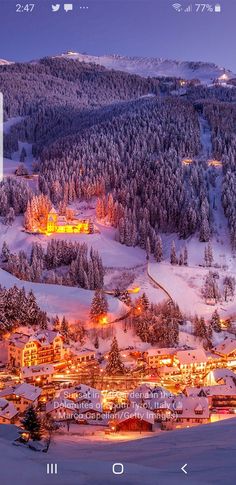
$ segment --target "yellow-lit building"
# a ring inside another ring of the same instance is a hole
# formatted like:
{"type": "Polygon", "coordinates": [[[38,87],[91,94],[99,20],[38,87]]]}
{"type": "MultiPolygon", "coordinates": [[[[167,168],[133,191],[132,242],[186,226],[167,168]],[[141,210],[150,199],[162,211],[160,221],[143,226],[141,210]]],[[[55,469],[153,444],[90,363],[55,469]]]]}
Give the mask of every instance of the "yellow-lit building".
{"type": "Polygon", "coordinates": [[[14,334],[9,341],[8,348],[8,362],[15,367],[25,367],[34,366],[47,363],[59,362],[64,358],[65,350],[62,336],[58,332],[50,331],[40,331],[31,336],[28,336],[20,334],[14,334]]]}
{"type": "Polygon", "coordinates": [[[84,220],[75,218],[69,219],[64,215],[59,215],[54,207],[50,211],[48,215],[47,222],[47,228],[46,232],[49,234],[58,233],[82,233],[89,234],[93,232],[93,223],[89,220],[84,220]]]}

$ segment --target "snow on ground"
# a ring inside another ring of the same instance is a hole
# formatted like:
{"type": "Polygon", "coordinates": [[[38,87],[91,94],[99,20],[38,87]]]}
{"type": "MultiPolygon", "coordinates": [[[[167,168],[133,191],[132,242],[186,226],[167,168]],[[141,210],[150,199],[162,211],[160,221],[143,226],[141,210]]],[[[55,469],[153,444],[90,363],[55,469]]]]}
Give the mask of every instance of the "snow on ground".
{"type": "Polygon", "coordinates": [[[13,117],[8,119],[8,120],[3,123],[3,126],[4,134],[9,134],[12,126],[13,126],[19,123],[23,120],[23,117],[19,116],[15,117],[13,117]]]}
{"type": "Polygon", "coordinates": [[[5,437],[0,437],[0,458],[1,480],[3,484],[34,485],[41,485],[46,482],[55,485],[100,485],[117,483],[129,485],[153,485],[157,483],[163,485],[181,485],[186,481],[191,485],[222,485],[220,484],[231,485],[235,484],[236,468],[236,451],[235,447],[236,419],[235,418],[215,423],[182,430],[164,432],[154,437],[150,432],[150,438],[142,438],[124,443],[119,441],[112,440],[108,443],[106,439],[97,440],[87,440],[77,436],[67,438],[63,436],[56,436],[47,454],[34,452],[21,447],[14,447],[5,432],[5,437]],[[117,476],[112,474],[112,463],[124,463],[124,474],[117,476]],[[58,463],[58,474],[47,476],[46,471],[47,463],[58,463]],[[186,464],[187,476],[181,471],[181,467],[186,464]]]}
{"type": "Polygon", "coordinates": [[[3,169],[4,177],[13,176],[15,172],[15,171],[19,165],[19,161],[14,160],[6,158],[4,158],[3,161],[3,169]]]}
{"type": "MultiPolygon", "coordinates": [[[[60,318],[64,315],[72,322],[80,320],[84,321],[88,321],[90,308],[94,292],[89,290],[85,290],[80,288],[56,285],[35,283],[22,281],[13,276],[0,268],[0,283],[7,288],[9,288],[15,285],[20,288],[24,287],[27,293],[32,289],[36,297],[38,303],[41,309],[47,312],[49,316],[55,316],[57,313],[60,318]]],[[[126,307],[118,299],[108,296],[108,300],[109,310],[108,317],[111,321],[127,312],[126,307]]]]}
{"type": "MultiPolygon", "coordinates": [[[[204,279],[210,268],[204,268],[196,265],[186,266],[173,266],[166,262],[161,263],[150,263],[149,265],[151,276],[161,285],[167,289],[173,300],[177,302],[181,310],[186,313],[187,316],[193,316],[197,314],[204,316],[208,318],[212,315],[213,311],[217,308],[220,314],[224,316],[230,315],[234,315],[236,311],[236,298],[234,297],[233,301],[229,301],[228,303],[220,302],[215,305],[207,305],[201,295],[201,289],[204,279]]],[[[225,275],[225,271],[222,269],[218,269],[221,281],[225,275]]],[[[236,276],[236,272],[231,272],[229,273],[236,276]]]]}

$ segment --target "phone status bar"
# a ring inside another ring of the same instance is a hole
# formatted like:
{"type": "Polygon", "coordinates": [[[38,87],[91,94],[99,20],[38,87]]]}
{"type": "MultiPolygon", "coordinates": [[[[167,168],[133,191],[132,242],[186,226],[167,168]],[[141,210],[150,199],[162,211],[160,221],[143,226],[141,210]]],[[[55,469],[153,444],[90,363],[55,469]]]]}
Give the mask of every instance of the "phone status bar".
{"type": "Polygon", "coordinates": [[[212,4],[206,3],[208,4],[202,3],[185,4],[179,3],[172,3],[172,8],[178,13],[221,13],[222,9],[222,5],[220,3],[212,4]]]}

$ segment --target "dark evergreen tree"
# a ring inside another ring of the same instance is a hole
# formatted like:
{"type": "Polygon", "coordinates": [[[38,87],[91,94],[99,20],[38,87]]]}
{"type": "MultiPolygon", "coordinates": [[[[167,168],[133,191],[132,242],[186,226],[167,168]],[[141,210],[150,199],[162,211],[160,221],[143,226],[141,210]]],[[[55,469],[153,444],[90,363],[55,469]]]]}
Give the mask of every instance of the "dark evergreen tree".
{"type": "Polygon", "coordinates": [[[41,422],[39,417],[34,407],[30,406],[26,411],[24,417],[21,422],[25,430],[29,432],[30,436],[31,439],[35,441],[36,440],[40,440],[41,438],[41,422]]]}
{"type": "Polygon", "coordinates": [[[120,356],[120,354],[116,337],[114,337],[112,342],[110,351],[108,355],[108,360],[106,368],[106,373],[109,375],[124,374],[125,372],[125,368],[120,356]]]}

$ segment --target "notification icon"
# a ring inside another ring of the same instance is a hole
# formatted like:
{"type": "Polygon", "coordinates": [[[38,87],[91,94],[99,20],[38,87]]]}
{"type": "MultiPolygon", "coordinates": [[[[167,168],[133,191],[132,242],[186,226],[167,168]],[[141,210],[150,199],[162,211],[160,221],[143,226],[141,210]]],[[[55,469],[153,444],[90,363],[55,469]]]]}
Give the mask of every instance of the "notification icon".
{"type": "Polygon", "coordinates": [[[68,12],[73,10],[73,4],[71,4],[67,3],[69,4],[64,4],[64,8],[65,12],[68,12]]]}
{"type": "Polygon", "coordinates": [[[56,5],[52,4],[51,8],[52,6],[52,12],[58,12],[60,9],[60,4],[54,4],[56,5]]]}

